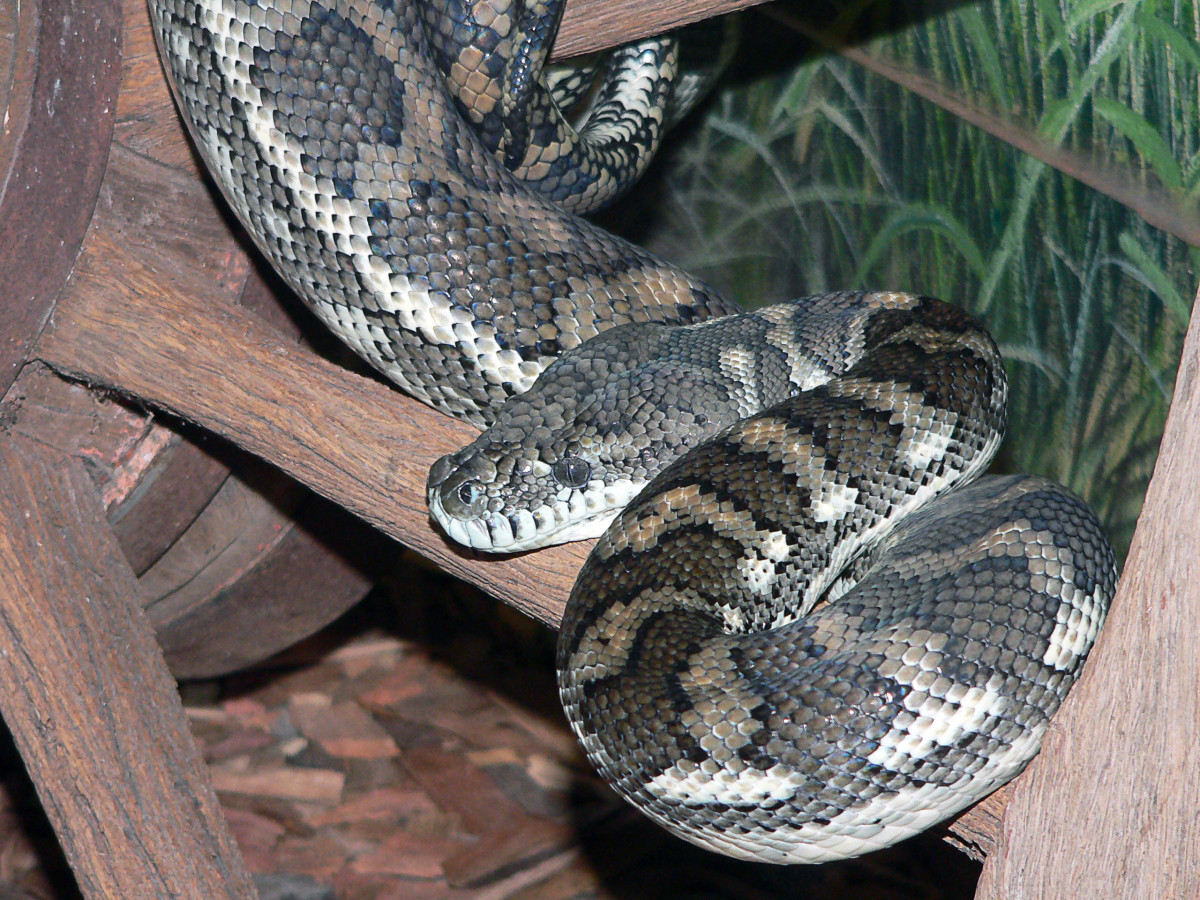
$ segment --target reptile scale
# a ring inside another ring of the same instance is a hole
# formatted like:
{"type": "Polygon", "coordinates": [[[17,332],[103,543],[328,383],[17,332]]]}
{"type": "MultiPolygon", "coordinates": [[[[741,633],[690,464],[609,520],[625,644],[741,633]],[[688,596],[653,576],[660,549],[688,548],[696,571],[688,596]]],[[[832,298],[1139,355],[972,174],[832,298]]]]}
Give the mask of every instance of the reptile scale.
{"type": "MultiPolygon", "coordinates": [[[[963,809],[1023,769],[1094,642],[1115,587],[1115,560],[1094,513],[1063,488],[1036,477],[981,477],[1003,434],[1007,385],[995,344],[971,317],[937,300],[900,293],[830,293],[746,314],[685,273],[571,213],[614,194],[604,169],[629,167],[623,141],[654,143],[666,117],[659,88],[634,77],[618,88],[628,108],[600,106],[585,149],[573,149],[535,77],[559,3],[434,0],[317,3],[306,0],[150,0],[151,15],[175,93],[199,152],[240,221],[285,280],[336,334],[406,391],[446,413],[487,429],[474,444],[434,465],[429,486],[432,515],[453,538],[490,550],[515,550],[602,533],[569,599],[559,642],[559,689],[569,718],[592,760],[621,794],[680,837],[733,856],[772,862],[822,862],[885,847],[963,809]]],[[[662,42],[635,57],[670,70],[677,52],[662,42]]]]}

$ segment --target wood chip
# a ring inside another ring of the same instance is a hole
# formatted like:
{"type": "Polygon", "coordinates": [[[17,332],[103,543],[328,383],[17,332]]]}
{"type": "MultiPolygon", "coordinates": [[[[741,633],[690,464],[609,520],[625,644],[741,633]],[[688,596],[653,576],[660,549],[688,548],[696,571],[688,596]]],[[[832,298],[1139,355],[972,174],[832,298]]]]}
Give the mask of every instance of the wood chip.
{"type": "Polygon", "coordinates": [[[310,699],[300,703],[300,698],[293,698],[288,708],[293,721],[302,734],[319,744],[330,756],[363,759],[375,759],[396,757],[399,751],[394,741],[361,706],[348,702],[335,704],[314,702],[310,699]]]}
{"type": "Polygon", "coordinates": [[[422,791],[388,787],[354,798],[335,808],[322,812],[312,818],[311,824],[315,826],[357,823],[366,820],[398,822],[402,823],[417,814],[436,812],[437,808],[427,794],[422,791]]]}
{"type": "Polygon", "coordinates": [[[440,878],[443,874],[442,860],[448,855],[463,847],[462,842],[445,836],[426,836],[400,832],[391,837],[376,851],[357,858],[352,864],[353,870],[361,874],[384,875],[424,878],[440,878]]]}
{"type": "Polygon", "coordinates": [[[526,827],[508,832],[495,831],[477,845],[463,849],[446,857],[443,867],[447,880],[452,886],[473,887],[493,881],[534,864],[571,845],[575,839],[574,830],[569,826],[531,821],[526,827]]]}
{"type": "Polygon", "coordinates": [[[529,817],[520,806],[512,801],[484,772],[471,766],[462,758],[430,747],[419,747],[406,751],[401,760],[401,764],[439,807],[456,812],[460,816],[465,830],[476,835],[483,835],[493,831],[507,832],[525,825],[529,817]]]}
{"type": "Polygon", "coordinates": [[[212,768],[213,783],[218,793],[228,793],[259,797],[331,804],[341,801],[345,777],[343,773],[327,770],[280,767],[246,772],[232,772],[219,768],[212,768]]]}

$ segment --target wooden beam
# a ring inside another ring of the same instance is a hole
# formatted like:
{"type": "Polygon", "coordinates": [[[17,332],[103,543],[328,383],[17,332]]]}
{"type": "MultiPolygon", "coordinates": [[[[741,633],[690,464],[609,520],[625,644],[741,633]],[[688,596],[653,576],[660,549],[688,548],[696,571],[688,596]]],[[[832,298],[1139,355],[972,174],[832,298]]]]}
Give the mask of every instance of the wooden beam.
{"type": "Polygon", "coordinates": [[[81,5],[69,0],[25,0],[5,5],[13,13],[14,45],[0,49],[0,264],[0,282],[6,290],[0,308],[0,396],[8,389],[24,362],[27,350],[49,317],[85,233],[91,208],[101,181],[114,124],[121,53],[122,10],[118,0],[99,0],[81,5]]]}
{"type": "Polygon", "coordinates": [[[767,0],[570,0],[566,6],[551,58],[559,60],[607,48],[671,30],[694,22],[758,5],[767,0]]]}
{"type": "Polygon", "coordinates": [[[1200,647],[1200,316],[1192,316],[1157,462],[1110,617],[1081,679],[1051,725],[1043,750],[1017,788],[1005,816],[996,852],[988,859],[975,897],[979,900],[1050,900],[1083,897],[1159,900],[1191,900],[1200,894],[1200,647]]]}
{"type": "Polygon", "coordinates": [[[258,895],[223,818],[208,776],[190,733],[175,686],[141,610],[137,580],[116,543],[83,465],[26,438],[0,437],[0,707],[85,898],[238,898],[248,900],[258,895]]]}

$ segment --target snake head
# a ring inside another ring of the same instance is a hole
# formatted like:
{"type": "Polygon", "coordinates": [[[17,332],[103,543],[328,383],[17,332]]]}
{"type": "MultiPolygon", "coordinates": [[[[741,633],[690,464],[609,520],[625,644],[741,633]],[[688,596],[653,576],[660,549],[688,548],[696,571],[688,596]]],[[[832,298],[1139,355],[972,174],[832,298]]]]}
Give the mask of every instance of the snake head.
{"type": "Polygon", "coordinates": [[[496,552],[514,552],[599,535],[624,502],[606,487],[600,472],[582,456],[566,455],[551,464],[513,447],[503,448],[483,442],[442,458],[431,468],[428,484],[428,501],[432,517],[453,540],[475,549],[496,552]],[[609,503],[616,504],[610,513],[604,514],[609,503]]]}
{"type": "Polygon", "coordinates": [[[650,479],[677,455],[739,417],[737,402],[701,370],[665,358],[655,336],[636,338],[615,328],[563,355],[543,372],[530,390],[505,402],[492,425],[470,445],[439,460],[430,470],[427,496],[432,517],[451,539],[478,550],[510,552],[599,536],[650,479]]]}
{"type": "Polygon", "coordinates": [[[557,440],[547,439],[544,429],[534,429],[544,443],[512,431],[503,417],[469,446],[439,459],[431,468],[427,484],[428,502],[432,517],[453,540],[475,549],[496,552],[512,552],[598,536],[630,498],[637,487],[625,479],[608,477],[610,460],[592,440],[572,440],[560,433],[557,440]]]}

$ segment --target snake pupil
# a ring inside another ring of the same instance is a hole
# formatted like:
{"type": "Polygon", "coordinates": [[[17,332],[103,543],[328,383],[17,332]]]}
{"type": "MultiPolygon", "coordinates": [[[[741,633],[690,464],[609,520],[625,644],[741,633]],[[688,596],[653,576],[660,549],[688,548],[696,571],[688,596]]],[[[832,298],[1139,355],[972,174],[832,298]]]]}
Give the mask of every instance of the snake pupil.
{"type": "Polygon", "coordinates": [[[590,466],[586,461],[579,458],[567,456],[558,460],[552,467],[552,475],[561,485],[572,488],[578,488],[586,485],[590,477],[590,466]]]}
{"type": "Polygon", "coordinates": [[[473,505],[478,496],[479,490],[479,485],[471,480],[460,485],[457,492],[459,499],[464,505],[469,507],[473,505]]]}

